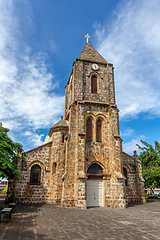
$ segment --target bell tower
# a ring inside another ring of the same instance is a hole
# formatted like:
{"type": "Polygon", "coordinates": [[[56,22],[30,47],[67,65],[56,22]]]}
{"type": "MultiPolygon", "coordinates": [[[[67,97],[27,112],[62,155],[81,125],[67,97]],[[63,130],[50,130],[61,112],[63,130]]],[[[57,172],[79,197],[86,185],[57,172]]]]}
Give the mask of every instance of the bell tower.
{"type": "Polygon", "coordinates": [[[73,63],[73,68],[66,86],[65,101],[65,120],[68,121],[69,131],[66,140],[65,172],[63,180],[63,189],[62,206],[70,206],[80,208],[85,208],[94,204],[99,204],[99,206],[124,207],[126,206],[126,202],[124,198],[123,186],[124,178],[122,174],[122,165],[121,160],[122,142],[119,133],[119,112],[115,100],[114,77],[114,70],[113,65],[107,62],[88,41],[87,41],[79,57],[73,63]],[[96,191],[102,191],[100,199],[98,199],[96,203],[91,202],[92,197],[88,195],[90,190],[90,186],[98,183],[100,180],[101,189],[96,191]],[[92,168],[101,169],[100,179],[93,179],[99,177],[97,173],[92,175],[88,169],[94,169],[92,168]],[[93,184],[91,184],[91,177],[93,180],[93,184]]]}
{"type": "Polygon", "coordinates": [[[94,48],[91,44],[87,42],[79,58],[76,59],[73,64],[73,68],[66,87],[66,96],[65,113],[65,117],[67,117],[67,110],[71,104],[75,101],[83,101],[105,103],[109,105],[115,105],[115,100],[114,77],[114,70],[113,65],[107,62],[94,48]]]}

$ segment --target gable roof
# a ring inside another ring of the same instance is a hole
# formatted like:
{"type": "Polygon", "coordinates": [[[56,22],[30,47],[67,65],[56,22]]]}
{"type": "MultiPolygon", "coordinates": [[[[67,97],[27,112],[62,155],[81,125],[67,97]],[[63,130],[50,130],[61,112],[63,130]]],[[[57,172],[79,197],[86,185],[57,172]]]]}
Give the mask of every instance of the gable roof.
{"type": "Polygon", "coordinates": [[[105,64],[107,64],[107,62],[98,52],[90,43],[86,43],[81,53],[79,58],[77,59],[81,60],[95,62],[105,64]]]}

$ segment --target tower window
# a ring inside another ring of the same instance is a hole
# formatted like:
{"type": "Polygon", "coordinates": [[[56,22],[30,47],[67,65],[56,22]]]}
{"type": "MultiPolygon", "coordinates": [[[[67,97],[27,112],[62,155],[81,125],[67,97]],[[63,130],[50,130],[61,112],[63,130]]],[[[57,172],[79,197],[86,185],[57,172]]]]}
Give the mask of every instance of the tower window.
{"type": "Polygon", "coordinates": [[[102,142],[102,120],[100,119],[98,119],[96,123],[96,141],[98,142],[102,142]]]}
{"type": "Polygon", "coordinates": [[[86,128],[86,141],[87,141],[91,142],[92,140],[92,119],[90,118],[87,119],[86,128]]]}
{"type": "Polygon", "coordinates": [[[97,93],[97,76],[96,75],[92,75],[91,80],[91,93],[97,93]]]}
{"type": "Polygon", "coordinates": [[[39,165],[35,165],[31,168],[30,181],[30,185],[40,185],[41,177],[41,169],[39,165]]]}

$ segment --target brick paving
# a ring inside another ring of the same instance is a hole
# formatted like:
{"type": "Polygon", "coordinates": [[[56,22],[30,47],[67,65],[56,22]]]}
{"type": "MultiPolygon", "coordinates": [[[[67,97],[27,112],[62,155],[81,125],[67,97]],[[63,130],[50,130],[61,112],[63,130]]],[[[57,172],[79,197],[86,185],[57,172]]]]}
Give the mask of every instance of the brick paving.
{"type": "Polygon", "coordinates": [[[45,204],[47,205],[37,205],[17,204],[16,211],[12,216],[10,223],[0,223],[0,240],[21,240],[19,239],[28,240],[32,239],[41,240],[47,240],[54,239],[63,240],[67,239],[76,240],[86,239],[95,240],[107,239],[124,240],[130,240],[134,239],[138,240],[145,239],[153,239],[155,240],[160,239],[160,202],[153,202],[139,205],[131,205],[126,209],[98,208],[92,208],[84,210],[71,208],[62,208],[57,205],[45,204]]]}

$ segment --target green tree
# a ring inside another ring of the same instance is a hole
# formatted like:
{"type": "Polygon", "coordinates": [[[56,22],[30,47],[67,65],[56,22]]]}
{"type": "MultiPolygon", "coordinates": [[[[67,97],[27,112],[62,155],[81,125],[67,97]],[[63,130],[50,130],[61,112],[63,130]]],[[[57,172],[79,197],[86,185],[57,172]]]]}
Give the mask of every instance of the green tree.
{"type": "Polygon", "coordinates": [[[7,177],[11,179],[18,179],[19,177],[20,172],[18,168],[17,167],[16,163],[18,159],[19,157],[20,159],[19,153],[23,152],[22,151],[22,145],[18,143],[16,143],[9,138],[7,133],[9,132],[9,129],[3,127],[1,121],[0,124],[0,177],[7,177]]]}
{"type": "Polygon", "coordinates": [[[145,181],[145,186],[152,188],[160,187],[160,143],[156,141],[155,140],[155,145],[154,147],[146,142],[141,140],[141,142],[144,146],[145,147],[140,147],[137,143],[137,145],[142,151],[139,156],[139,160],[141,160],[142,164],[142,174],[145,181]]]}

